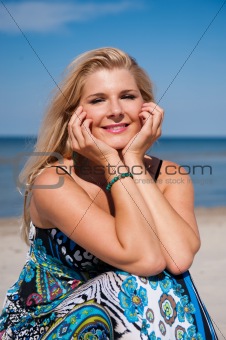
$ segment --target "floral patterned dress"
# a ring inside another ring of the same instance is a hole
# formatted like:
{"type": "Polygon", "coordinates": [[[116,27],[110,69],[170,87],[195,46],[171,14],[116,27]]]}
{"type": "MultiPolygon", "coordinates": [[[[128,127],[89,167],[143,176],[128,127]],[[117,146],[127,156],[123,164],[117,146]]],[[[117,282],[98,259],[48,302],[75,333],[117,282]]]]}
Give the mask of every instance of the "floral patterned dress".
{"type": "Polygon", "coordinates": [[[192,340],[217,339],[211,320],[199,296],[190,276],[189,272],[175,276],[164,270],[160,275],[145,277],[139,277],[112,267],[104,263],[72,241],[58,229],[42,229],[35,227],[31,222],[31,231],[30,235],[31,245],[27,260],[18,280],[8,291],[5,305],[0,318],[0,339],[12,339],[16,340],[39,339],[45,340],[60,339],[96,340],[131,339],[138,340],[181,339],[192,340]]]}

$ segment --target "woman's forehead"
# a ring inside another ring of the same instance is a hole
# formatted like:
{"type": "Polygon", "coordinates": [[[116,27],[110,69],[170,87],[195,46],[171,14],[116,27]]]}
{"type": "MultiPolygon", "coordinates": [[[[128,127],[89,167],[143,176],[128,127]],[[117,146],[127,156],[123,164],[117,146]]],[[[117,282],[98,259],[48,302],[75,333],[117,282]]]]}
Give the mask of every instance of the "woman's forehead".
{"type": "Polygon", "coordinates": [[[126,84],[126,88],[127,87],[129,83],[132,88],[137,87],[136,84],[137,86],[135,79],[133,75],[129,70],[125,69],[114,69],[110,70],[106,69],[101,69],[94,72],[88,76],[86,78],[84,86],[84,90],[86,90],[93,87],[98,88],[106,87],[110,86],[119,87],[124,87],[126,84]]]}

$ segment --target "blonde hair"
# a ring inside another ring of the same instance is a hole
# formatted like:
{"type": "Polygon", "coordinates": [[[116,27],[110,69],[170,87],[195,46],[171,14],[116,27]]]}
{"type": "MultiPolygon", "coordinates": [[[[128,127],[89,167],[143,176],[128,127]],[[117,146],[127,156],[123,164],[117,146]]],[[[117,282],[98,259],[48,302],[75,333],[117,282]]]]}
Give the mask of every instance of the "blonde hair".
{"type": "Polygon", "coordinates": [[[28,235],[30,222],[29,203],[32,186],[36,178],[42,170],[57,160],[57,155],[67,158],[72,157],[73,150],[71,148],[68,136],[68,123],[72,114],[79,105],[80,100],[85,82],[87,77],[93,73],[101,69],[106,69],[111,70],[115,68],[129,70],[134,77],[144,101],[153,101],[153,93],[152,84],[146,72],[139,66],[135,60],[126,53],[116,48],[107,47],[89,51],[78,56],[69,66],[67,70],[67,74],[61,84],[57,87],[56,92],[51,102],[44,118],[42,124],[34,150],[37,155],[30,157],[19,177],[21,183],[25,183],[24,203],[24,207],[22,231],[22,235],[26,242],[28,242],[28,235]]]}

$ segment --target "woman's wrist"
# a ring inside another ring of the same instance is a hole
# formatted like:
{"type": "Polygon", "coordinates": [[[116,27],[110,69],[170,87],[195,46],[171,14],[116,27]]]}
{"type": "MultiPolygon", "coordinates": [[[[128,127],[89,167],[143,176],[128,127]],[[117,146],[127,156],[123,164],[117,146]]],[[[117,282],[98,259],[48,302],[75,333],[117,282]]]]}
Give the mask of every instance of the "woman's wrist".
{"type": "Polygon", "coordinates": [[[132,163],[136,164],[134,163],[139,163],[139,164],[143,162],[144,156],[144,155],[140,153],[136,153],[127,151],[123,156],[123,160],[125,164],[130,163],[130,164],[132,163]]]}
{"type": "Polygon", "coordinates": [[[132,169],[140,168],[138,169],[144,170],[145,165],[144,164],[144,159],[141,155],[131,154],[132,155],[128,154],[129,155],[125,155],[123,158],[125,166],[127,166],[128,171],[132,172],[132,169]]]}
{"type": "Polygon", "coordinates": [[[133,175],[129,172],[125,172],[127,173],[123,173],[114,177],[111,181],[109,181],[106,187],[106,190],[109,191],[111,190],[111,188],[115,182],[116,183],[119,180],[129,177],[131,177],[133,180],[133,175]]]}
{"type": "Polygon", "coordinates": [[[144,180],[150,177],[150,169],[152,166],[152,159],[150,158],[140,157],[140,155],[130,155],[130,157],[127,157],[125,160],[125,164],[127,167],[127,171],[132,173],[131,174],[133,175],[134,179],[144,180]]]}
{"type": "Polygon", "coordinates": [[[117,176],[121,176],[121,175],[129,172],[128,168],[122,161],[119,156],[117,157],[112,157],[108,159],[108,163],[106,163],[104,167],[105,169],[105,177],[108,182],[109,182],[115,178],[117,176]]]}
{"type": "Polygon", "coordinates": [[[111,154],[100,156],[102,157],[99,157],[98,163],[102,166],[106,167],[109,163],[111,165],[116,164],[121,161],[119,156],[117,152],[111,154]]]}

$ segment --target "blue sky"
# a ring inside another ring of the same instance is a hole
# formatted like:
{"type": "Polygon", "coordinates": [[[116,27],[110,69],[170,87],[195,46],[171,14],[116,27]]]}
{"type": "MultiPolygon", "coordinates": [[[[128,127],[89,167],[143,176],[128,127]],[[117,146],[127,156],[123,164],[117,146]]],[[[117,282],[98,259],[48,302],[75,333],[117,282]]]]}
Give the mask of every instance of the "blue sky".
{"type": "Polygon", "coordinates": [[[36,135],[55,84],[59,82],[66,67],[78,54],[90,49],[106,46],[113,46],[123,49],[136,58],[139,64],[146,69],[154,83],[156,100],[165,110],[165,119],[163,127],[163,136],[226,136],[226,1],[222,0],[91,0],[80,0],[6,1],[2,0],[0,4],[0,75],[1,79],[0,106],[1,123],[0,128],[0,135],[36,135]]]}

